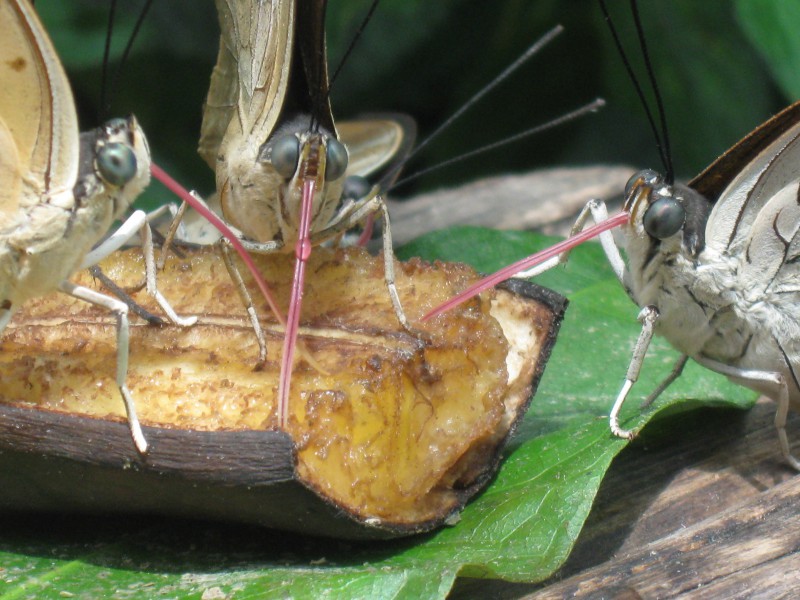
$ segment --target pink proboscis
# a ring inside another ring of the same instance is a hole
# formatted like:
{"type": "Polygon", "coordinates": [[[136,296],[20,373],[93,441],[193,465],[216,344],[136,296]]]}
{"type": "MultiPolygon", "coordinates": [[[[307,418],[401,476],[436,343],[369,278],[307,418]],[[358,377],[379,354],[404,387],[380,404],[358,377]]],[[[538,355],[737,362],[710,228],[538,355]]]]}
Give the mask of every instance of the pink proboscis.
{"type": "Polygon", "coordinates": [[[285,321],[269,288],[249,254],[236,235],[215,213],[211,211],[203,204],[195,199],[188,191],[156,164],[151,163],[151,174],[172,192],[188,204],[215,227],[232,245],[248,268],[272,311],[281,325],[285,325],[285,321]]]}
{"type": "Polygon", "coordinates": [[[295,248],[296,259],[285,332],[278,392],[278,420],[280,428],[285,430],[288,424],[289,412],[289,395],[296,343],[298,335],[303,296],[306,264],[311,252],[311,243],[310,236],[311,220],[316,183],[313,179],[303,181],[302,198],[298,236],[295,248]]]}
{"type": "Polygon", "coordinates": [[[374,228],[375,218],[375,214],[371,213],[367,218],[365,222],[363,230],[357,241],[357,246],[361,247],[365,247],[368,243],[372,237],[373,232],[374,228]]]}
{"type": "Polygon", "coordinates": [[[588,240],[606,231],[629,221],[629,216],[628,212],[622,212],[582,231],[567,239],[504,268],[474,284],[459,294],[435,308],[422,317],[421,321],[425,321],[450,310],[486,290],[491,288],[523,271],[527,270],[563,253],[588,240]]]}

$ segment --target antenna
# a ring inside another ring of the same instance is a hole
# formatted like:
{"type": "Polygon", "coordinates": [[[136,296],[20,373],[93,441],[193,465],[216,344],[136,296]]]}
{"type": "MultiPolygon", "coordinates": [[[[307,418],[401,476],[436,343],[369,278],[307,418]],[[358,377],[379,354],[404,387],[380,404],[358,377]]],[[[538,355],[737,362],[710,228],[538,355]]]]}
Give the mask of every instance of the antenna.
{"type": "Polygon", "coordinates": [[[465,103],[412,151],[406,159],[406,162],[417,154],[442,132],[485,96],[489,92],[502,82],[556,37],[564,31],[564,26],[556,25],[535,42],[512,63],[482,89],[465,103]]]}
{"type": "Polygon", "coordinates": [[[110,0],[109,16],[103,58],[101,81],[101,99],[99,116],[102,123],[111,111],[111,104],[116,93],[121,72],[129,56],[134,42],[140,30],[146,16],[153,3],[153,0],[146,0],[122,54],[117,68],[109,86],[108,79],[108,68],[110,57],[110,49],[116,10],[116,0],[110,0]]]}
{"type": "Polygon", "coordinates": [[[501,140],[483,146],[446,160],[442,162],[412,174],[396,182],[390,189],[394,189],[429,173],[473,157],[499,148],[574,120],[591,112],[596,112],[605,105],[605,100],[598,98],[593,101],[561,116],[501,140]]]}
{"type": "Polygon", "coordinates": [[[110,48],[115,20],[116,6],[116,0],[110,0],[108,19],[102,64],[101,79],[101,93],[99,110],[98,115],[100,122],[103,122],[109,111],[109,106],[107,101],[108,79],[108,69],[110,57],[110,48]]]}
{"type": "MultiPolygon", "coordinates": [[[[530,46],[513,62],[458,109],[399,163],[383,178],[389,181],[418,153],[486,95],[517,70],[544,47],[564,31],[564,26],[556,25],[530,46]]],[[[605,100],[597,99],[589,103],[554,119],[506,138],[469,151],[407,176],[393,184],[389,189],[394,189],[429,173],[517,141],[576,119],[590,112],[595,112],[605,105],[605,100]]]]}
{"type": "Polygon", "coordinates": [[[613,38],[616,47],[624,66],[640,100],[654,136],[661,160],[665,170],[665,181],[671,185],[674,180],[674,172],[667,130],[666,119],[663,103],[649,55],[636,0],[631,0],[630,5],[647,73],[656,102],[660,118],[661,132],[659,132],[651,109],[629,59],[622,45],[620,37],[607,8],[605,0],[598,0],[600,7],[613,38]]]}
{"type": "MultiPolygon", "coordinates": [[[[312,99],[312,104],[315,108],[323,106],[330,101],[331,89],[356,46],[379,4],[380,0],[373,0],[367,12],[359,25],[344,54],[338,64],[333,74],[328,80],[325,92],[318,102],[312,99]]],[[[319,127],[319,123],[315,123],[316,116],[312,109],[312,119],[309,127],[319,127]]],[[[322,79],[327,67],[325,66],[319,73],[320,79],[322,79]]],[[[320,90],[325,82],[321,80],[315,88],[320,90]]],[[[313,93],[315,91],[309,90],[313,93]]]]}
{"type": "Polygon", "coordinates": [[[666,115],[661,94],[650,58],[650,56],[640,17],[637,0],[630,0],[631,11],[637,31],[637,35],[645,64],[647,75],[652,87],[659,114],[660,120],[664,156],[666,159],[666,169],[665,176],[666,182],[671,186],[674,182],[674,170],[666,120],[666,115]]]}
{"type": "Polygon", "coordinates": [[[380,0],[373,0],[373,1],[365,16],[359,26],[348,47],[340,61],[334,73],[330,78],[329,82],[328,97],[330,94],[330,89],[338,77],[343,67],[357,44],[367,25],[372,18],[380,0]]]}

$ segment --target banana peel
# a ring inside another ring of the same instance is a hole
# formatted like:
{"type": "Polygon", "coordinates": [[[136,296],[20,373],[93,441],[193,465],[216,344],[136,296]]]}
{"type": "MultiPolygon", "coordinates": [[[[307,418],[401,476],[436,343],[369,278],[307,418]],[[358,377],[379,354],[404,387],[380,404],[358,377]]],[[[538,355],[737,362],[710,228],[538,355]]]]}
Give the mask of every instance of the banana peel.
{"type": "MultiPolygon", "coordinates": [[[[382,259],[359,249],[315,249],[310,258],[299,338],[318,366],[297,358],[291,383],[289,425],[280,432],[275,407],[283,330],[265,304],[256,306],[269,343],[267,363],[256,367],[258,347],[245,310],[218,254],[213,249],[192,249],[169,261],[158,277],[159,288],[179,314],[200,316],[193,327],[153,326],[132,316],[128,383],[151,449],[142,457],[133,449],[116,383],[115,320],[107,311],[58,293],[29,302],[10,322],[0,346],[0,509],[151,513],[238,521],[318,535],[358,539],[394,537],[426,531],[450,521],[495,472],[503,445],[524,413],[541,376],[566,307],[565,298],[526,281],[488,292],[459,308],[423,324],[418,318],[480,277],[466,265],[413,260],[396,264],[397,289],[413,331],[400,328],[386,291],[382,259]]],[[[154,313],[159,309],[142,288],[144,265],[139,249],[116,253],[101,265],[105,273],[154,313]]],[[[282,307],[288,303],[293,256],[254,256],[282,307]]],[[[79,284],[100,289],[87,272],[74,279],[79,284]]]]}

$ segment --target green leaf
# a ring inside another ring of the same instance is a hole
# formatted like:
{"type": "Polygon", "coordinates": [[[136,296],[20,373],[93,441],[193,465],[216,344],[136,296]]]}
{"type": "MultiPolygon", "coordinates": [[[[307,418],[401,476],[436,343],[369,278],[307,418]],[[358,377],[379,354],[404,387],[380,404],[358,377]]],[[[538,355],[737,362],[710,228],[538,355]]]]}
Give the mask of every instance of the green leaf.
{"type": "Polygon", "coordinates": [[[785,94],[792,99],[800,98],[800,74],[797,67],[800,62],[800,40],[796,34],[800,26],[800,3],[777,0],[737,0],[736,5],[737,17],[741,27],[754,46],[758,49],[766,60],[769,67],[785,94]]]}
{"type": "MultiPolygon", "coordinates": [[[[251,527],[192,522],[163,518],[35,516],[0,520],[0,600],[15,598],[166,598],[299,598],[444,598],[458,575],[534,583],[548,577],[565,561],[581,529],[610,461],[628,443],[609,435],[606,416],[624,376],[632,345],[638,333],[637,308],[627,299],[607,265],[598,246],[577,248],[567,266],[542,275],[541,282],[569,295],[571,303],[558,341],[538,393],[498,475],[487,490],[465,508],[457,524],[429,535],[390,542],[359,543],[312,539],[251,527]]],[[[754,395],[699,367],[688,366],[683,377],[657,402],[654,409],[640,414],[635,404],[668,373],[677,354],[661,341],[653,345],[644,372],[623,415],[624,426],[640,428],[661,409],[710,404],[749,407],[754,395]]],[[[404,256],[464,260],[488,272],[550,244],[552,239],[525,233],[459,228],[425,237],[399,251],[404,256]]]]}

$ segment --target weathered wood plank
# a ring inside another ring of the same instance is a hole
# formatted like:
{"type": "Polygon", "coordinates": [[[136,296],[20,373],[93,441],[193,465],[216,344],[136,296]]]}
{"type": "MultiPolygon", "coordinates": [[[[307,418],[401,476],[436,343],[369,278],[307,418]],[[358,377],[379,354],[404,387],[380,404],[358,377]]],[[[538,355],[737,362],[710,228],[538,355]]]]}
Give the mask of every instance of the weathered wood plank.
{"type": "Polygon", "coordinates": [[[543,169],[520,175],[507,175],[479,180],[462,186],[420,195],[406,201],[389,201],[394,243],[400,245],[426,233],[457,225],[477,225],[499,229],[518,229],[539,230],[548,234],[566,234],[575,216],[590,198],[609,200],[620,198],[626,182],[634,170],[629,167],[582,167],[543,169]]]}
{"type": "MultiPolygon", "coordinates": [[[[451,598],[676,598],[688,595],[701,598],[778,597],[791,594],[800,584],[800,478],[781,462],[773,423],[775,404],[762,399],[751,412],[704,409],[653,423],[614,463],[601,488],[591,514],[569,560],[557,576],[540,586],[463,580],[458,583],[451,598]]],[[[789,426],[790,435],[800,427],[800,419],[792,417],[789,426]]]]}
{"type": "MultiPolygon", "coordinates": [[[[642,598],[673,598],[690,593],[695,597],[731,598],[769,587],[775,595],[788,594],[800,584],[800,573],[793,567],[789,573],[771,570],[770,565],[776,561],[800,566],[798,547],[800,539],[800,522],[797,518],[797,509],[800,499],[800,480],[793,478],[730,509],[719,512],[694,525],[685,527],[678,513],[674,515],[675,532],[650,543],[620,554],[611,561],[588,570],[530,596],[537,599],[558,598],[591,598],[600,595],[611,597],[632,592],[642,598]]],[[[695,503],[700,500],[695,493],[695,503]]]]}

